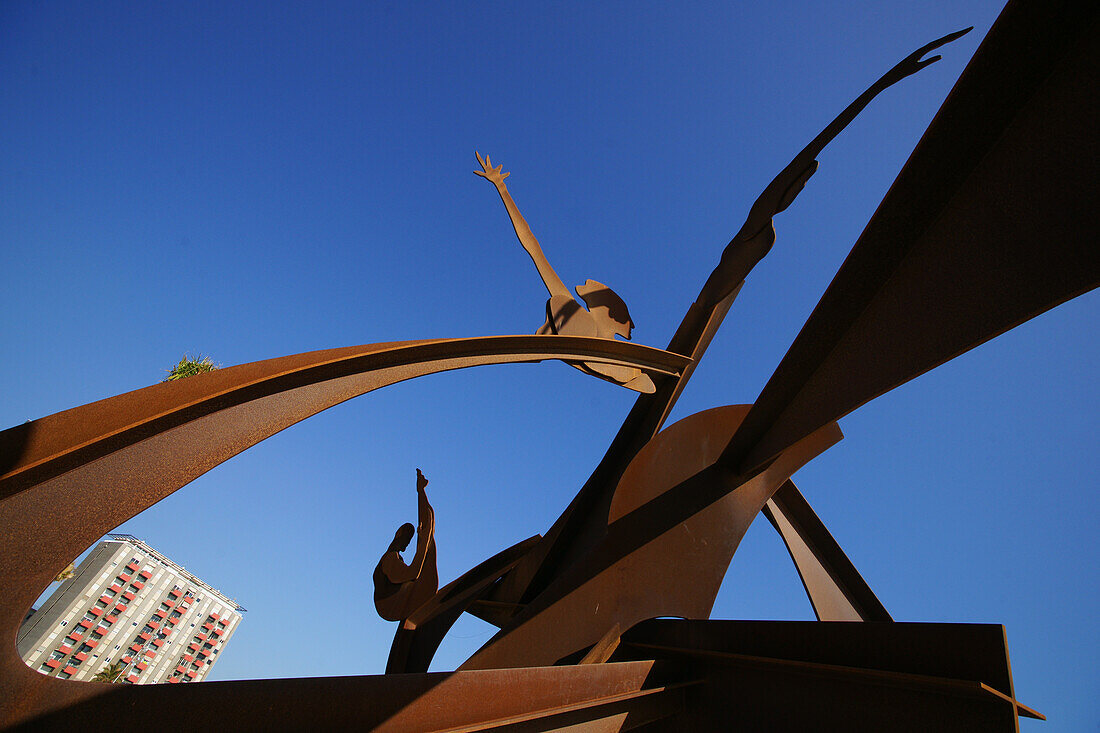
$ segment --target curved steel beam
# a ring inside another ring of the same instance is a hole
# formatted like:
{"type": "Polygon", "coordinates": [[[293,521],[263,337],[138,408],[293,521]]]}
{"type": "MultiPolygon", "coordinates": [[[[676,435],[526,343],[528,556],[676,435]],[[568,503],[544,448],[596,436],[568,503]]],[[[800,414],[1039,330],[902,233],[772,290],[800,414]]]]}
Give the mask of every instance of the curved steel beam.
{"type": "Polygon", "coordinates": [[[796,470],[843,437],[833,422],[783,452],[763,470],[750,475],[737,474],[719,461],[724,447],[751,408],[746,404],[709,409],[689,416],[663,430],[641,450],[623,473],[610,506],[606,536],[583,561],[573,564],[462,665],[459,670],[553,665],[573,658],[606,637],[613,628],[628,629],[644,619],[665,616],[701,619],[708,618],[729,564],[745,532],[770,497],[796,470]]]}
{"type": "Polygon", "coordinates": [[[639,368],[656,375],[680,374],[690,359],[637,344],[598,338],[530,335],[403,342],[331,349],[240,365],[170,383],[162,383],[49,416],[0,433],[0,523],[7,537],[0,559],[0,636],[0,699],[13,703],[0,718],[1,725],[99,694],[111,686],[74,684],[48,677],[28,668],[17,655],[14,638],[27,610],[58,569],[107,532],[233,456],[293,424],[351,398],[394,383],[438,372],[482,365],[561,359],[565,361],[596,361],[639,368]],[[97,487],[97,503],[83,502],[88,486],[97,487]],[[71,506],[83,506],[79,522],[71,522],[71,506]]]}

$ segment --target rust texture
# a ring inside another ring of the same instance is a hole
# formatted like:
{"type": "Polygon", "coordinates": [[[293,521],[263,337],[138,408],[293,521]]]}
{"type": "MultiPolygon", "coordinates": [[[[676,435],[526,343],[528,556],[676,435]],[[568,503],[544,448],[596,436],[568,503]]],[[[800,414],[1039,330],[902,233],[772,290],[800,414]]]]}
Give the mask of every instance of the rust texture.
{"type": "Polygon", "coordinates": [[[80,406],[0,433],[0,524],[8,541],[0,550],[0,625],[9,642],[0,647],[0,727],[16,730],[60,729],[122,711],[182,716],[198,708],[239,729],[296,730],[313,727],[395,731],[808,729],[1005,731],[1018,729],[1018,716],[1043,717],[1015,699],[1004,629],[998,625],[896,623],[790,479],[794,471],[842,438],[836,421],[869,400],[1100,283],[1096,207],[1098,22],[1095,3],[1011,0],[977,52],[755,404],[714,407],[664,427],[667,417],[750,272],[775,243],[774,217],[789,207],[817,167],[817,155],[881,91],[936,60],[924,56],[965,32],[952,33],[910,54],[849,105],[763,190],[664,351],[623,342],[633,325],[625,304],[606,285],[590,280],[577,289],[583,307],[557,277],[503,183],[506,175],[486,157],[477,173],[494,184],[550,295],[543,327],[535,335],[416,341],[332,349],[238,366],[80,406]],[[239,452],[328,407],[390,384],[451,369],[556,359],[641,394],[589,479],[550,529],[496,554],[437,590],[433,514],[418,470],[419,526],[401,527],[375,572],[378,611],[398,624],[384,675],[151,686],[76,684],[40,675],[20,661],[13,642],[24,613],[54,573],[106,532],[239,452]],[[762,512],[781,535],[819,620],[803,622],[709,620],[710,611],[730,561],[750,523],[762,512]],[[455,672],[426,672],[443,637],[464,611],[500,629],[455,672]],[[57,520],[89,483],[103,488],[81,526],[57,520]],[[418,544],[408,565],[400,555],[415,535],[418,544]]]}

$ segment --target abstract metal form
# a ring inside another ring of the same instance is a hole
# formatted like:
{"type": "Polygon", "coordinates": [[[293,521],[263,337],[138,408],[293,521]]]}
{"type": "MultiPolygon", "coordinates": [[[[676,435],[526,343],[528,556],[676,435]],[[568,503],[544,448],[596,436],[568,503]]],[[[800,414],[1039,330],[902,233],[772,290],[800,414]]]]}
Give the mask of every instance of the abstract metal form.
{"type": "Polygon", "coordinates": [[[1003,627],[994,624],[895,623],[793,483],[790,475],[842,437],[836,421],[863,403],[1100,283],[1096,205],[1098,20],[1095,5],[1012,0],[994,25],[776,371],[754,404],[718,407],[663,425],[750,271],[775,243],[773,218],[789,206],[817,167],[816,156],[880,91],[936,60],[923,56],[962,34],[951,34],[914,52],[869,88],[804,149],[761,194],[664,351],[613,339],[629,335],[630,317],[598,282],[579,292],[589,312],[564,291],[487,157],[480,173],[495,184],[551,295],[546,324],[536,335],[407,342],[327,350],[248,364],[148,388],[66,411],[0,433],[0,523],[10,541],[0,551],[0,626],[12,641],[26,610],[55,572],[101,535],[220,463],[284,428],[351,397],[418,376],[479,365],[557,359],[641,393],[594,472],[552,527],[488,559],[437,591],[432,554],[433,519],[419,471],[420,527],[415,558],[407,567],[398,554],[412,539],[411,527],[400,530],[375,572],[379,613],[398,622],[385,675],[140,687],[77,684],[43,676],[23,665],[12,643],[0,648],[0,724],[14,730],[56,726],[121,709],[178,712],[200,708],[245,729],[298,729],[316,725],[396,731],[519,730],[664,731],[748,729],[1015,730],[1020,716],[1042,717],[1015,699],[1003,627]],[[819,621],[709,621],[716,592],[748,525],[762,512],[777,529],[791,554],[819,621]],[[426,672],[440,641],[464,611],[496,625],[500,631],[453,673],[426,672]],[[99,508],[79,527],[57,521],[60,512],[89,482],[101,487],[99,508]]]}

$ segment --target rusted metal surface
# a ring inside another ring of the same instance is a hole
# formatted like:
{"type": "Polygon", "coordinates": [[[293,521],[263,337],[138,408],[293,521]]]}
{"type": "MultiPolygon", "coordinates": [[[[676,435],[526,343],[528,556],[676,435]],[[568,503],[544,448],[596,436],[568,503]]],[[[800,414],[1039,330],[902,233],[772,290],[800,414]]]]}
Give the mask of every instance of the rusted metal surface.
{"type": "MultiPolygon", "coordinates": [[[[643,346],[604,339],[538,335],[406,342],[327,350],[232,367],[178,381],[156,385],[53,415],[0,433],[0,450],[6,471],[0,478],[0,523],[8,540],[0,555],[0,629],[12,640],[30,605],[60,567],[110,530],[246,448],[301,420],[345,400],[394,383],[437,372],[486,364],[526,362],[546,359],[597,360],[648,369],[657,376],[682,369],[687,359],[643,346]],[[79,503],[89,485],[97,486],[97,505],[85,512],[79,524],[66,521],[66,507],[79,503]]],[[[0,725],[101,692],[98,685],[69,684],[42,675],[24,665],[13,644],[0,646],[0,699],[14,702],[0,711],[0,725]]]]}
{"type": "MultiPolygon", "coordinates": [[[[537,240],[515,203],[504,182],[511,173],[502,171],[502,166],[493,167],[488,154],[484,160],[474,151],[482,170],[474,172],[494,185],[504,204],[521,245],[531,258],[550,296],[545,305],[545,322],[536,333],[598,337],[612,339],[617,336],[630,340],[634,325],[625,302],[610,288],[602,283],[589,279],[575,290],[588,307],[587,310],[576,300],[550,264],[537,240]]],[[[655,392],[655,385],[648,375],[637,368],[594,362],[575,362],[571,364],[585,372],[639,392],[648,394],[655,392]]]]}
{"type": "Polygon", "coordinates": [[[493,729],[544,731],[591,722],[593,731],[628,730],[682,711],[684,686],[651,661],[599,665],[447,673],[220,682],[185,685],[106,685],[71,683],[43,677],[56,688],[73,688],[86,694],[66,710],[38,716],[13,730],[38,731],[71,728],[75,721],[116,720],[119,715],[153,719],[195,716],[197,710],[231,730],[295,731],[310,730],[372,730],[388,733],[418,733],[470,731],[493,729]]]}
{"type": "Polygon", "coordinates": [[[692,690],[684,714],[677,719],[677,730],[726,730],[733,720],[746,729],[890,731],[1018,731],[1017,715],[1042,719],[1042,715],[1014,699],[1004,628],[994,624],[777,622],[773,621],[693,621],[664,619],[645,622],[625,632],[614,659],[643,659],[676,660],[706,676],[710,684],[692,690]]]}
{"type": "Polygon", "coordinates": [[[387,673],[426,672],[439,645],[450,628],[462,613],[471,609],[500,577],[513,568],[518,561],[541,537],[536,535],[501,552],[478,565],[441,589],[427,602],[419,607],[399,625],[392,643],[386,669],[387,673]]]}
{"type": "MultiPolygon", "coordinates": [[[[625,468],[643,446],[659,431],[719,328],[750,271],[768,254],[776,239],[773,219],[791,205],[818,167],[817,156],[881,92],[939,59],[922,57],[965,34],[969,29],[943,36],[910,54],[876,81],[837,116],[769,183],[751,206],[746,220],[722,253],[718,265],[711,272],[665,350],[691,356],[692,362],[676,380],[665,380],[652,394],[639,397],[604,457],[572,503],[550,529],[544,540],[498,588],[495,600],[508,603],[527,603],[571,563],[583,558],[604,536],[604,522],[613,492],[625,468]]],[[[516,212],[513,222],[518,216],[517,233],[524,242],[522,217],[516,212]]],[[[503,189],[501,195],[508,207],[511,199],[503,189]]]]}
{"type": "Polygon", "coordinates": [[[587,312],[560,284],[503,185],[503,173],[485,160],[482,173],[497,185],[517,231],[551,293],[545,335],[406,342],[329,350],[243,365],[97,402],[0,433],[0,522],[8,541],[0,553],[0,629],[10,641],[0,649],[0,725],[58,729],[125,710],[177,717],[199,709],[243,729],[366,728],[381,730],[683,730],[845,727],[854,730],[1008,730],[1032,711],[1016,701],[1001,626],[894,623],[789,479],[795,470],[841,437],[835,420],[875,396],[1100,282],[1095,210],[1098,34],[1095,5],[1013,0],[979,49],[814,313],[754,405],[710,409],[660,429],[748,274],[775,241],[771,220],[788,206],[816,168],[816,155],[879,91],[930,62],[921,57],[958,34],[935,41],[904,60],[846,109],[763,191],[664,352],[612,339],[632,324],[622,302],[600,283],[586,284],[587,312]],[[54,572],[104,533],[235,454],[325,408],[395,382],[450,369],[557,358],[632,389],[633,369],[651,379],[592,476],[549,532],[492,557],[412,610],[405,607],[391,653],[391,670],[423,669],[456,616],[467,609],[499,624],[502,630],[455,673],[145,686],[83,685],[41,675],[22,664],[11,642],[27,608],[54,572]],[[748,526],[765,507],[791,552],[820,618],[859,618],[866,623],[645,621],[657,615],[707,618],[729,561],[748,526]],[[58,520],[89,484],[99,487],[99,503],[78,526],[58,520]]]}
{"type": "Polygon", "coordinates": [[[438,591],[437,554],[435,539],[435,514],[426,496],[427,478],[417,468],[418,523],[415,527],[407,522],[399,528],[389,546],[378,562],[373,575],[375,609],[384,620],[403,621],[414,611],[432,599],[438,591]],[[415,555],[407,566],[400,553],[406,549],[414,534],[417,540],[415,555]]]}
{"type": "Polygon", "coordinates": [[[752,475],[740,475],[715,462],[749,407],[735,406],[711,409],[683,419],[662,432],[641,451],[624,474],[612,503],[605,539],[590,552],[583,563],[576,563],[519,613],[459,669],[478,669],[553,664],[597,643],[615,625],[626,629],[645,619],[659,616],[708,617],[729,563],[743,535],[767,499],[793,472],[842,437],[836,425],[827,426],[781,455],[764,470],[752,475]]]}
{"type": "Polygon", "coordinates": [[[819,621],[867,621],[888,622],[893,619],[836,541],[824,526],[792,481],[787,480],[765,504],[762,511],[782,538],[794,562],[815,613],[819,621]]]}
{"type": "Polygon", "coordinates": [[[964,72],[780,365],[761,393],[729,452],[745,470],[766,460],[796,440],[887,391],[1037,315],[1100,284],[1100,250],[1094,244],[1100,225],[1096,165],[1100,155],[1100,110],[1095,91],[1100,80],[1100,24],[1095,3],[1010,2],[964,72]]]}

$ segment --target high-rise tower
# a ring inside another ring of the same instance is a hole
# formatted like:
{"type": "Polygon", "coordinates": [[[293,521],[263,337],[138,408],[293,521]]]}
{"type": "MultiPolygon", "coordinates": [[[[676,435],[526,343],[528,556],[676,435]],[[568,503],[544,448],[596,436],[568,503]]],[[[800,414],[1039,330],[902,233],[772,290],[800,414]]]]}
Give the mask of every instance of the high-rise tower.
{"type": "Polygon", "coordinates": [[[243,607],[132,535],[116,534],[99,543],[20,629],[17,642],[20,655],[28,665],[42,673],[67,679],[87,681],[113,663],[123,663],[118,682],[142,684],[162,682],[175,683],[204,680],[240,623],[243,607]]]}

